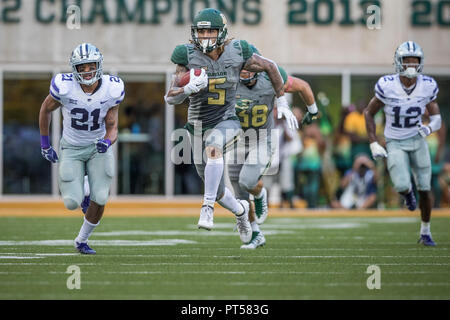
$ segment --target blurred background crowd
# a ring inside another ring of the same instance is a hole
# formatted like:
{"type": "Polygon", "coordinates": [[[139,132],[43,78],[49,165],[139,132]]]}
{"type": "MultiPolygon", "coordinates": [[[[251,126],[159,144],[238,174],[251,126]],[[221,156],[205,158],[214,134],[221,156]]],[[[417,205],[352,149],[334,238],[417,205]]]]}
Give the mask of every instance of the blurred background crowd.
{"type": "MultiPolygon", "coordinates": [[[[267,183],[278,182],[281,192],[280,207],[335,208],[355,209],[378,208],[393,209],[403,207],[403,200],[393,188],[386,165],[386,160],[374,160],[371,155],[363,111],[368,104],[368,100],[360,100],[356,103],[342,108],[339,120],[334,127],[331,121],[328,107],[328,98],[319,99],[320,118],[310,125],[305,126],[297,132],[293,132],[277,119],[278,127],[285,132],[283,136],[286,146],[282,145],[280,153],[284,155],[285,159],[280,160],[280,174],[275,177],[264,177],[267,183]],[[288,153],[285,149],[294,141],[298,146],[295,152],[288,153]]],[[[434,195],[434,207],[450,207],[450,192],[450,163],[445,155],[446,127],[445,122],[440,130],[427,137],[432,163],[432,188],[434,195]]],[[[378,112],[376,122],[379,141],[384,141],[384,112],[378,112]]],[[[302,108],[294,106],[299,122],[303,114],[302,108]]],[[[428,121],[425,114],[424,123],[428,121]]],[[[322,91],[319,96],[326,95],[322,91]]]]}
{"type": "MultiPolygon", "coordinates": [[[[94,43],[104,54],[104,73],[120,76],[125,83],[125,99],[119,109],[119,140],[114,146],[116,173],[111,189],[111,196],[160,197],[174,199],[179,196],[200,198],[203,185],[193,165],[170,162],[171,149],[180,141],[171,141],[173,131],[184,126],[187,116],[187,104],[174,107],[166,105],[164,99],[175,69],[170,57],[175,46],[189,41],[191,35],[190,24],[195,13],[207,6],[220,9],[228,18],[229,37],[247,40],[256,46],[261,53],[279,64],[291,75],[305,79],[314,91],[321,115],[318,121],[295,132],[288,132],[282,122],[277,124],[283,131],[278,175],[264,177],[269,186],[271,204],[285,207],[332,208],[356,208],[360,207],[397,208],[402,206],[401,200],[393,189],[383,160],[375,161],[371,158],[362,111],[373,95],[374,84],[380,76],[394,72],[393,57],[396,47],[405,40],[413,40],[420,44],[425,54],[424,73],[435,78],[440,88],[438,99],[443,121],[443,128],[427,138],[433,162],[433,177],[432,184],[436,207],[449,207],[450,159],[446,126],[450,118],[450,74],[449,51],[450,2],[446,0],[301,0],[289,1],[209,0],[160,0],[156,1],[126,0],[107,0],[27,1],[0,1],[0,136],[0,196],[30,196],[59,197],[57,178],[58,165],[53,166],[40,156],[38,114],[42,102],[48,94],[51,78],[59,72],[72,72],[67,62],[75,45],[85,42],[94,43]],[[73,28],[68,25],[67,5],[80,3],[80,28],[73,28]],[[368,9],[372,4],[380,9],[378,16],[368,9]],[[377,20],[378,26],[368,23],[377,20]]],[[[51,143],[57,149],[61,133],[61,113],[55,110],[52,114],[51,143]]],[[[304,105],[298,94],[289,98],[297,116],[301,120],[304,105]]],[[[379,140],[383,141],[384,116],[381,111],[376,118],[379,140]]]]}

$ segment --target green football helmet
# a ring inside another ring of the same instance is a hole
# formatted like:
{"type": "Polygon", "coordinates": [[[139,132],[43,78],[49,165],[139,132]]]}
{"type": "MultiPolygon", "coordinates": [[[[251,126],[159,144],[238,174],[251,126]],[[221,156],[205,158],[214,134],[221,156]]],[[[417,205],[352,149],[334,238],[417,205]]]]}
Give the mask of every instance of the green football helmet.
{"type": "Polygon", "coordinates": [[[219,11],[215,9],[211,8],[207,8],[200,11],[195,17],[191,27],[191,31],[192,39],[194,43],[198,49],[205,53],[210,52],[224,44],[227,36],[227,20],[225,16],[219,11]],[[198,33],[198,29],[214,29],[218,30],[218,34],[216,40],[212,43],[211,39],[207,39],[199,40],[198,33]]]}

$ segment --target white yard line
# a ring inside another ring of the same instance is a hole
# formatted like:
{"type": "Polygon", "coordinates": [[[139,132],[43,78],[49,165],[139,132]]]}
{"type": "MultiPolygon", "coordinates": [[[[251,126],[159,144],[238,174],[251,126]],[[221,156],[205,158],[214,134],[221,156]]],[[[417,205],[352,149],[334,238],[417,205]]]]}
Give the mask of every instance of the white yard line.
{"type": "Polygon", "coordinates": [[[37,257],[21,256],[0,256],[0,259],[41,259],[44,257],[37,257]]]}

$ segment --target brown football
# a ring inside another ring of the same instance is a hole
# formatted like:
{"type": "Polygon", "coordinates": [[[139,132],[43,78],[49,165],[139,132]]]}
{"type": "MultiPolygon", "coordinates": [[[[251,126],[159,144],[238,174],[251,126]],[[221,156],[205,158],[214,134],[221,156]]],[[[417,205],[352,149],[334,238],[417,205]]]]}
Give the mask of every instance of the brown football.
{"type": "MultiPolygon", "coordinates": [[[[189,71],[185,73],[184,73],[178,81],[178,83],[177,81],[178,87],[183,87],[187,84],[189,83],[190,79],[190,71],[189,71]]],[[[195,76],[199,76],[201,73],[201,69],[194,69],[194,72],[195,76]]]]}

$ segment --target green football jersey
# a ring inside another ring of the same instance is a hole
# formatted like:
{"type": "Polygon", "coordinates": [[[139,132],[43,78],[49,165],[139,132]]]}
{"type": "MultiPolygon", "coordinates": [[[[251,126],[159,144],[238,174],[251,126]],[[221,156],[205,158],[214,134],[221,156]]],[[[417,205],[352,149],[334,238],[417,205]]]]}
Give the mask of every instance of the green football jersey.
{"type": "MultiPolygon", "coordinates": [[[[267,74],[264,72],[257,74],[257,80],[255,86],[249,87],[240,83],[236,95],[236,113],[240,120],[243,130],[246,130],[250,128],[259,129],[266,129],[270,130],[274,127],[273,110],[276,95],[271,82],[267,74]]],[[[287,80],[287,74],[282,68],[278,68],[285,84],[287,80]]]]}
{"type": "Polygon", "coordinates": [[[189,96],[188,120],[188,125],[192,126],[201,124],[203,128],[211,128],[221,121],[234,118],[237,119],[235,109],[236,91],[238,86],[240,71],[247,60],[253,53],[247,41],[234,39],[224,46],[224,50],[219,59],[215,61],[200,51],[192,44],[185,44],[176,47],[172,55],[171,60],[173,63],[186,66],[189,70],[193,68],[197,69],[201,68],[205,69],[208,76],[208,87],[195,94],[189,96]]]}

